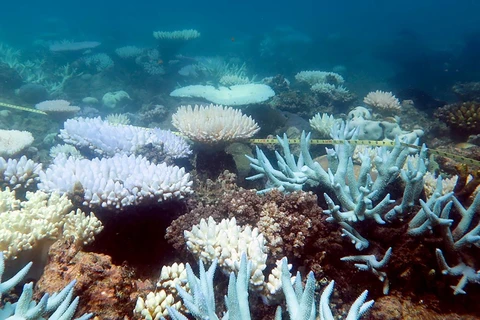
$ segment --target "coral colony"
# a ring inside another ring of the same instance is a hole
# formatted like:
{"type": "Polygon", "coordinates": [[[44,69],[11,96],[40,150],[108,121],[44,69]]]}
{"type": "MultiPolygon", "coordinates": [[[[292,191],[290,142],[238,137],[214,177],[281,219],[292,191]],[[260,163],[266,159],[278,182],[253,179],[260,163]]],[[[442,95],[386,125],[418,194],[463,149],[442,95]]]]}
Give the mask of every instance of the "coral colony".
{"type": "MultiPolygon", "coordinates": [[[[129,45],[112,49],[97,41],[69,41],[45,43],[41,48],[45,61],[31,61],[7,44],[0,44],[0,84],[8,70],[11,87],[3,85],[0,100],[0,276],[13,269],[0,283],[2,299],[0,319],[243,319],[442,319],[478,316],[480,292],[480,84],[457,84],[453,89],[462,100],[443,104],[429,117],[415,101],[397,98],[392,91],[355,92],[344,67],[334,71],[294,70],[290,74],[260,78],[245,61],[218,56],[182,55],[188,46],[203,40],[198,30],[154,31],[155,47],[129,45]],[[123,76],[131,73],[136,83],[123,76]]],[[[266,55],[277,40],[270,38],[262,40],[261,52],[266,55]]]]}

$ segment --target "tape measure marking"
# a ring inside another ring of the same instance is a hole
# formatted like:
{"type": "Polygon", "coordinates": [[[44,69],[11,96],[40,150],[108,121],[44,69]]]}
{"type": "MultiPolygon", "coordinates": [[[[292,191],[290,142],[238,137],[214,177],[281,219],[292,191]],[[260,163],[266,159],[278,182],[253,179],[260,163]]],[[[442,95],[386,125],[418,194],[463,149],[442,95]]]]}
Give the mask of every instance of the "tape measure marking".
{"type": "Polygon", "coordinates": [[[24,107],[15,105],[2,102],[0,102],[0,106],[1,106],[18,110],[30,112],[45,115],[47,115],[47,113],[43,111],[31,108],[24,107]]]}
{"type": "MultiPolygon", "coordinates": [[[[394,146],[394,141],[385,141],[363,140],[350,140],[328,139],[312,139],[309,143],[318,145],[341,144],[348,142],[348,143],[356,145],[381,146],[394,146]]],[[[433,149],[427,149],[428,153],[453,159],[465,164],[478,167],[480,168],[480,161],[462,156],[433,149]]],[[[46,112],[39,110],[15,105],[2,102],[0,102],[0,106],[33,113],[48,115],[46,112]]],[[[272,138],[270,139],[249,139],[249,142],[255,144],[276,144],[278,143],[277,139],[272,138]]],[[[414,145],[401,142],[401,145],[420,150],[421,146],[414,145]]],[[[300,144],[300,139],[288,139],[289,144],[300,144]]],[[[180,133],[174,132],[176,134],[181,135],[180,133]]]]}
{"type": "MultiPolygon", "coordinates": [[[[394,146],[396,142],[392,141],[385,141],[363,140],[350,140],[328,139],[313,139],[309,141],[311,144],[322,145],[337,144],[341,144],[348,143],[356,145],[381,146],[394,146]]],[[[427,153],[450,158],[471,166],[480,167],[480,160],[476,160],[455,154],[450,153],[433,149],[427,149],[427,153]]],[[[275,144],[279,142],[275,139],[249,139],[249,142],[255,144],[275,144]]],[[[419,150],[421,149],[421,146],[400,142],[401,145],[419,150]]],[[[300,139],[288,139],[289,144],[300,144],[300,139]]]]}

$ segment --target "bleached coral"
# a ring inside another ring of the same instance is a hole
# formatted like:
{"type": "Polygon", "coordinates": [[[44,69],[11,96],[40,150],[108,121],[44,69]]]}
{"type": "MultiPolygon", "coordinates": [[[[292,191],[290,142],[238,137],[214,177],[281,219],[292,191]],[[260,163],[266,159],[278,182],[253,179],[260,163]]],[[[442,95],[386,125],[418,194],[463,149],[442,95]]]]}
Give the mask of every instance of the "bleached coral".
{"type": "Polygon", "coordinates": [[[58,144],[50,148],[50,150],[49,154],[51,158],[55,158],[56,157],[61,153],[63,153],[66,157],[71,156],[75,158],[80,159],[84,158],[75,146],[67,144],[61,144],[63,145],[58,144]]]}
{"type": "Polygon", "coordinates": [[[130,124],[130,120],[126,114],[110,114],[108,115],[107,115],[105,120],[109,123],[113,125],[128,125],[130,124]]]}
{"type": "Polygon", "coordinates": [[[315,71],[303,71],[296,74],[295,77],[297,81],[306,83],[310,86],[310,90],[315,93],[331,100],[338,101],[345,101],[351,98],[349,91],[343,86],[344,80],[342,76],[338,74],[333,72],[315,71]]]}
{"type": "Polygon", "coordinates": [[[295,79],[300,82],[305,82],[312,86],[316,84],[323,83],[329,83],[335,85],[342,85],[344,82],[344,78],[340,75],[336,73],[332,72],[318,71],[301,71],[295,75],[295,79]]]}
{"type": "Polygon", "coordinates": [[[97,219],[93,213],[87,215],[79,209],[75,211],[73,210],[64,216],[65,224],[64,222],[62,236],[65,238],[73,239],[77,244],[86,245],[90,244],[95,240],[95,236],[103,229],[101,222],[97,219]]]}
{"type": "Polygon", "coordinates": [[[145,128],[128,125],[114,125],[98,117],[96,118],[84,118],[68,119],[64,124],[64,129],[60,129],[60,137],[66,142],[74,145],[79,148],[86,147],[101,155],[113,156],[118,153],[129,155],[139,153],[141,148],[149,145],[160,154],[174,158],[179,158],[186,157],[192,153],[189,146],[185,140],[169,131],[145,128]]]}
{"type": "Polygon", "coordinates": [[[478,215],[480,212],[480,192],[476,194],[472,202],[468,208],[461,203],[453,194],[452,192],[444,194],[442,182],[440,178],[437,181],[437,186],[435,191],[427,201],[419,200],[422,207],[413,218],[409,222],[408,234],[415,236],[429,234],[433,231],[436,237],[443,240],[443,250],[437,247],[436,252],[437,262],[443,274],[457,277],[461,277],[457,284],[451,287],[455,295],[460,294],[466,294],[465,287],[468,283],[480,283],[480,271],[475,263],[480,245],[480,224],[478,221],[478,215]],[[449,261],[455,265],[451,267],[442,252],[445,251],[449,261]],[[455,215],[450,213],[453,206],[455,209],[455,215]]]}
{"type": "Polygon", "coordinates": [[[81,190],[85,196],[83,204],[91,207],[100,206],[120,209],[127,206],[141,203],[150,199],[160,202],[172,198],[182,198],[192,192],[191,187],[190,175],[182,168],[175,166],[169,166],[164,163],[154,164],[139,156],[130,156],[117,154],[111,158],[95,159],[94,160],[67,158],[63,155],[56,157],[48,168],[40,173],[40,182],[38,186],[42,191],[66,193],[70,195],[76,194],[81,190]]]}
{"type": "MultiPolygon", "coordinates": [[[[425,146],[420,149],[420,164],[416,166],[409,165],[407,170],[400,170],[408,156],[413,150],[402,145],[397,137],[392,150],[382,147],[376,149],[377,155],[374,162],[378,173],[374,181],[370,174],[372,166],[369,152],[360,155],[361,159],[360,175],[355,175],[352,157],[355,146],[347,143],[335,145],[334,149],[327,149],[327,158],[329,162],[328,172],[318,163],[314,161],[308,149],[310,144],[310,135],[303,132],[300,138],[300,146],[301,152],[297,162],[290,149],[289,141],[286,135],[276,138],[284,151],[284,158],[277,153],[277,160],[279,169],[275,169],[262,151],[257,147],[257,158],[247,156],[251,162],[251,167],[259,173],[246,179],[253,180],[267,178],[267,187],[259,193],[264,193],[274,188],[289,192],[302,189],[305,184],[312,186],[321,185],[329,210],[323,211],[331,216],[326,221],[335,221],[340,223],[344,229],[349,228],[348,234],[359,250],[368,247],[368,241],[361,239],[357,232],[353,230],[351,224],[371,218],[380,224],[384,224],[384,216],[403,214],[412,205],[423,185],[423,175],[426,170],[424,161],[426,156],[425,146]],[[387,212],[392,202],[386,187],[400,174],[406,185],[401,204],[395,207],[394,212],[387,212]],[[341,205],[337,205],[328,194],[334,194],[341,205]]],[[[349,129],[347,124],[342,122],[335,125],[332,130],[332,138],[340,140],[356,140],[358,131],[349,129]]]]}
{"type": "Polygon", "coordinates": [[[372,116],[370,112],[367,108],[361,106],[357,106],[348,113],[347,118],[347,119],[351,121],[356,119],[361,118],[365,120],[369,120],[372,119],[372,116]]]}
{"type": "Polygon", "coordinates": [[[179,264],[175,263],[170,266],[163,266],[160,273],[160,277],[157,283],[157,288],[168,288],[174,292],[176,292],[176,285],[179,285],[185,288],[183,285],[183,282],[186,278],[186,272],[185,265],[182,263],[179,264]]]}
{"type": "MultiPolygon", "coordinates": [[[[78,297],[74,298],[73,294],[74,286],[76,281],[73,280],[61,290],[50,295],[46,292],[38,302],[33,299],[33,282],[24,284],[22,293],[16,302],[12,302],[8,301],[2,304],[0,311],[1,319],[32,320],[54,319],[71,320],[75,314],[79,301],[78,297]]],[[[20,270],[7,280],[0,283],[0,296],[8,292],[19,284],[27,275],[33,263],[29,262],[20,270]]],[[[5,271],[5,260],[4,255],[0,252],[0,279],[2,279],[5,271]]],[[[77,320],[87,320],[93,317],[93,313],[88,313],[74,319],[77,320]]]]}
{"type": "Polygon", "coordinates": [[[124,103],[127,100],[131,100],[131,99],[128,93],[122,90],[118,90],[120,91],[109,92],[105,93],[102,98],[102,104],[107,107],[113,109],[117,107],[120,102],[124,103]]]}
{"type": "Polygon", "coordinates": [[[84,50],[92,49],[100,45],[102,43],[95,41],[86,41],[78,42],[66,41],[62,41],[60,42],[55,42],[50,45],[49,48],[50,51],[55,52],[73,51],[84,50]]]}
{"type": "Polygon", "coordinates": [[[139,296],[135,305],[134,314],[140,317],[140,319],[151,320],[158,320],[169,315],[167,308],[173,308],[178,310],[182,304],[180,300],[176,299],[172,294],[167,294],[164,290],[160,290],[162,291],[150,292],[145,297],[139,296]]]}
{"type": "Polygon", "coordinates": [[[36,163],[32,160],[27,158],[26,156],[22,156],[19,160],[15,159],[5,159],[2,157],[0,157],[0,183],[4,183],[10,186],[11,188],[16,189],[21,187],[25,188],[29,186],[33,183],[37,181],[39,174],[42,169],[42,164],[36,163]]]}
{"type": "Polygon", "coordinates": [[[101,72],[108,69],[113,68],[114,64],[114,62],[107,54],[103,53],[96,53],[98,54],[89,55],[85,57],[82,59],[87,66],[95,68],[96,72],[101,72]]]}
{"type": "Polygon", "coordinates": [[[32,144],[34,140],[33,136],[30,132],[26,131],[10,130],[0,130],[0,156],[10,156],[14,155],[18,153],[22,150],[28,147],[32,144]]]}
{"type": "Polygon", "coordinates": [[[47,100],[36,104],[35,107],[36,109],[49,113],[73,113],[77,112],[81,109],[80,108],[76,106],[71,106],[69,101],[64,100],[47,100]]]}
{"type": "Polygon", "coordinates": [[[157,31],[153,32],[153,34],[154,38],[159,39],[181,40],[189,40],[198,38],[201,34],[197,30],[193,29],[186,29],[184,30],[180,30],[168,32],[169,31],[157,31]]]}
{"type": "Polygon", "coordinates": [[[172,117],[172,123],[182,134],[193,141],[208,144],[215,144],[251,138],[260,129],[257,123],[249,116],[244,115],[241,111],[233,108],[210,104],[207,106],[197,105],[193,106],[181,106],[172,117]]]}
{"type": "Polygon", "coordinates": [[[250,284],[258,290],[262,290],[264,285],[264,276],[262,272],[266,267],[267,249],[264,237],[257,229],[249,226],[243,227],[237,226],[235,217],[229,220],[223,219],[218,225],[211,216],[206,222],[203,218],[199,225],[195,225],[191,231],[184,232],[188,250],[192,252],[197,259],[210,263],[218,258],[218,264],[226,274],[233,272],[238,273],[242,253],[246,254],[248,259],[252,261],[252,265],[250,277],[250,284]]]}
{"type": "Polygon", "coordinates": [[[135,58],[140,55],[145,51],[145,49],[136,47],[137,46],[126,46],[115,49],[115,53],[121,58],[124,59],[135,58]]]}
{"type": "Polygon", "coordinates": [[[374,108],[382,110],[389,110],[393,111],[398,110],[402,107],[398,99],[394,96],[392,92],[388,92],[377,90],[378,91],[371,92],[367,94],[363,101],[366,104],[374,108]]]}
{"type": "Polygon", "coordinates": [[[267,100],[275,95],[275,93],[270,86],[262,84],[244,84],[242,85],[234,85],[230,87],[219,87],[218,89],[212,86],[196,85],[192,85],[180,88],[177,89],[170,93],[170,96],[175,97],[186,97],[203,98],[216,104],[235,106],[259,103],[267,100]]]}
{"type": "Polygon", "coordinates": [[[383,258],[378,262],[376,255],[363,255],[347,256],[340,259],[342,261],[352,262],[356,262],[354,265],[358,270],[363,271],[369,271],[379,279],[383,284],[383,294],[387,295],[389,291],[389,282],[388,277],[386,271],[382,271],[382,269],[385,270],[391,258],[392,252],[391,246],[386,252],[383,258]]]}
{"type": "Polygon", "coordinates": [[[160,319],[161,316],[165,317],[169,315],[167,307],[174,308],[179,311],[182,307],[182,302],[177,292],[176,286],[179,286],[188,292],[189,288],[187,281],[187,274],[185,266],[182,262],[179,264],[175,263],[170,266],[162,266],[160,278],[157,284],[157,289],[153,292],[148,293],[145,298],[141,296],[138,297],[134,311],[134,313],[140,315],[144,319],[160,319]]]}
{"type": "Polygon", "coordinates": [[[135,63],[140,66],[141,66],[143,70],[147,73],[151,75],[161,75],[165,74],[165,68],[159,62],[161,58],[160,52],[156,49],[149,49],[140,55],[135,58],[135,63]]]}
{"type": "Polygon", "coordinates": [[[34,192],[27,192],[26,197],[28,201],[21,202],[15,198],[15,193],[8,188],[0,193],[0,250],[3,251],[6,258],[15,258],[20,251],[28,250],[34,248],[42,239],[57,239],[61,237],[73,237],[75,242],[83,244],[87,244],[92,242],[94,238],[103,228],[101,223],[92,213],[88,217],[80,210],[74,211],[72,204],[66,195],[61,196],[57,193],[48,194],[40,191],[34,192]]]}
{"type": "Polygon", "coordinates": [[[220,78],[219,83],[223,86],[229,87],[230,86],[237,85],[248,84],[252,82],[249,78],[245,76],[232,75],[228,74],[230,75],[225,75],[220,78]]]}
{"type": "Polygon", "coordinates": [[[313,118],[309,120],[310,126],[321,134],[322,137],[328,137],[330,136],[330,132],[336,121],[333,115],[329,115],[326,113],[322,113],[324,114],[317,113],[313,118]]]}
{"type": "Polygon", "coordinates": [[[317,83],[313,85],[312,85],[310,89],[314,92],[318,93],[329,94],[329,93],[334,91],[336,87],[335,86],[335,85],[328,83],[317,83]]]}

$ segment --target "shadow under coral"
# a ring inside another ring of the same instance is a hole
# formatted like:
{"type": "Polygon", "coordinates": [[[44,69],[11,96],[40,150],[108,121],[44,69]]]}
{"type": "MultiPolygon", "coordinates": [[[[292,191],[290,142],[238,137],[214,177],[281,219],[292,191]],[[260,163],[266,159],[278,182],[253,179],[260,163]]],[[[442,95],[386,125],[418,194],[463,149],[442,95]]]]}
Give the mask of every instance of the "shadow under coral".
{"type": "Polygon", "coordinates": [[[175,250],[164,238],[166,229],[171,223],[175,219],[186,210],[185,205],[178,201],[167,201],[160,204],[154,202],[150,205],[134,206],[118,212],[103,209],[95,212],[96,216],[102,223],[104,227],[103,231],[97,236],[95,241],[90,245],[84,247],[83,251],[105,254],[111,257],[114,264],[119,265],[126,263],[137,271],[137,276],[157,276],[162,265],[168,264],[173,258],[175,254],[175,250]]]}

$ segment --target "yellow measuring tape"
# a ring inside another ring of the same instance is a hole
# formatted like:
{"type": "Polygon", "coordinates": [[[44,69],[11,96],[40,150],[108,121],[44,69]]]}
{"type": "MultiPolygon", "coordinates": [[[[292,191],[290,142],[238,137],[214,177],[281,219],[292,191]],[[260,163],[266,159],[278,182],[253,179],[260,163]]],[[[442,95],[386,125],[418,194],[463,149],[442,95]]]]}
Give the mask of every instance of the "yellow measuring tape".
{"type": "MultiPolygon", "coordinates": [[[[385,141],[363,140],[350,140],[328,139],[313,139],[309,141],[311,144],[322,145],[338,144],[342,144],[346,142],[356,145],[379,146],[394,146],[396,142],[392,141],[385,141]]],[[[470,166],[480,167],[480,160],[476,160],[458,155],[433,149],[427,149],[428,153],[453,159],[470,166]]],[[[278,143],[277,139],[249,139],[249,142],[255,144],[274,144],[278,143]]],[[[401,145],[411,148],[414,148],[420,150],[421,146],[400,142],[401,145]]],[[[289,144],[300,144],[300,139],[288,139],[289,144]]]]}
{"type": "MultiPolygon", "coordinates": [[[[394,146],[394,141],[385,141],[363,140],[349,140],[327,139],[312,139],[309,143],[320,145],[342,144],[346,142],[356,145],[381,146],[394,146]]],[[[447,157],[453,159],[470,166],[480,167],[480,160],[473,159],[454,154],[432,149],[428,149],[429,154],[447,157]]],[[[40,110],[15,105],[2,102],[0,102],[0,106],[44,115],[49,115],[45,112],[40,110]]],[[[255,144],[274,144],[278,143],[277,139],[249,139],[248,142],[255,144]]],[[[399,142],[404,146],[420,150],[422,146],[420,146],[399,142]]],[[[299,144],[301,139],[290,139],[287,141],[291,144],[299,144]]]]}
{"type": "Polygon", "coordinates": [[[0,102],[0,106],[1,106],[18,110],[30,112],[45,115],[47,115],[47,113],[43,111],[31,108],[24,107],[15,105],[2,102],[0,102]]]}

